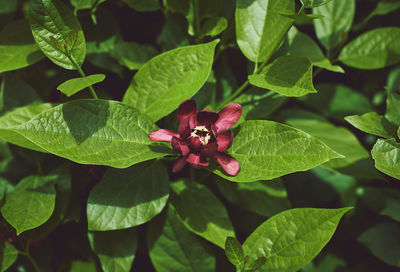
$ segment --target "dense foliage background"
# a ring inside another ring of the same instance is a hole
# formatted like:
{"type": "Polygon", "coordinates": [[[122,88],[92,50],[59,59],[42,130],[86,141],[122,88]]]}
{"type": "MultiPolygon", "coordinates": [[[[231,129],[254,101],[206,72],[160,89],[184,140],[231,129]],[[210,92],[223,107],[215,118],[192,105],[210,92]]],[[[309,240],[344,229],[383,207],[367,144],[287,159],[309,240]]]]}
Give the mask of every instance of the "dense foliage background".
{"type": "Polygon", "coordinates": [[[0,0],[0,271],[236,271],[260,271],[302,271],[306,272],[361,271],[400,271],[400,29],[399,25],[400,1],[355,0],[71,0],[0,0]],[[169,145],[151,142],[146,135],[158,128],[178,130],[176,110],[181,102],[190,98],[196,100],[198,109],[207,108],[218,112],[229,103],[240,103],[243,109],[242,116],[233,129],[235,136],[232,147],[226,151],[240,162],[241,172],[235,177],[227,175],[212,159],[208,168],[195,169],[187,165],[180,173],[171,173],[171,166],[178,157],[169,145]]]}

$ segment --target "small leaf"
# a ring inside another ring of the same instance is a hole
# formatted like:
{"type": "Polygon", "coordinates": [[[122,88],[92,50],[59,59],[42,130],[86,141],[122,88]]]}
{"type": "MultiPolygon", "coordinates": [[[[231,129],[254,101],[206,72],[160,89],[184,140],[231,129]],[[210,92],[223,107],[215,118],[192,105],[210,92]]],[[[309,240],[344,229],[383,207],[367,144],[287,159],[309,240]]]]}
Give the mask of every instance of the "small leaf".
{"type": "Polygon", "coordinates": [[[55,174],[50,176],[29,176],[20,181],[13,192],[7,195],[6,203],[4,205],[1,209],[2,214],[7,221],[15,228],[18,235],[27,230],[33,229],[43,224],[49,219],[53,212],[55,205],[56,192],[54,186],[54,182],[59,177],[55,174]]]}
{"type": "Polygon", "coordinates": [[[292,24],[293,20],[280,15],[279,13],[294,13],[294,1],[290,0],[271,0],[267,1],[263,0],[238,0],[236,3],[235,18],[237,42],[244,55],[250,60],[254,62],[262,62],[267,61],[281,42],[284,36],[292,24]]]}
{"type": "Polygon", "coordinates": [[[131,269],[133,261],[134,260],[137,247],[137,234],[136,229],[128,229],[113,231],[91,232],[88,233],[89,242],[92,249],[100,259],[101,266],[104,272],[123,271],[128,271],[131,269]]]}
{"type": "Polygon", "coordinates": [[[102,180],[92,190],[88,199],[87,211],[88,229],[96,231],[115,230],[133,227],[147,222],[160,213],[166,204],[169,194],[169,182],[168,174],[164,166],[158,162],[147,162],[122,170],[108,169],[102,180]]]}
{"type": "Polygon", "coordinates": [[[378,139],[373,148],[371,152],[372,156],[375,161],[375,167],[384,173],[400,180],[400,143],[397,143],[395,139],[378,139]]]}
{"type": "Polygon", "coordinates": [[[400,62],[400,27],[383,27],[374,29],[362,34],[354,39],[343,48],[339,56],[339,60],[348,66],[361,69],[377,69],[389,66],[394,64],[400,62]]]}
{"type": "Polygon", "coordinates": [[[226,18],[222,17],[214,17],[207,19],[207,21],[203,24],[201,29],[200,32],[201,33],[200,38],[207,36],[214,37],[218,35],[226,29],[228,25],[228,22],[226,18]]]}
{"type": "Polygon", "coordinates": [[[183,47],[166,52],[155,57],[142,66],[135,75],[123,99],[124,103],[134,107],[146,114],[155,122],[175,110],[183,100],[190,98],[197,92],[206,81],[210,74],[213,61],[214,50],[219,40],[216,40],[209,43],[183,47]]]}
{"type": "Polygon", "coordinates": [[[248,265],[246,265],[246,270],[244,271],[255,271],[259,269],[266,263],[267,259],[265,257],[261,257],[257,259],[252,262],[248,265]]]}
{"type": "Polygon", "coordinates": [[[330,2],[332,0],[301,0],[302,4],[306,7],[304,8],[309,8],[321,6],[326,4],[330,2]]]}
{"type": "Polygon", "coordinates": [[[0,261],[1,259],[0,266],[0,270],[1,272],[5,271],[17,260],[19,252],[18,251],[13,245],[4,241],[0,240],[0,261]]]}
{"type": "Polygon", "coordinates": [[[181,180],[170,184],[174,193],[171,197],[171,202],[178,213],[184,224],[191,231],[213,243],[223,248],[225,244],[226,237],[235,235],[233,229],[233,227],[226,210],[224,206],[214,194],[206,187],[193,181],[181,180]]]}
{"type": "Polygon", "coordinates": [[[206,249],[201,240],[188,230],[183,224],[173,206],[169,204],[169,207],[159,216],[150,222],[147,231],[147,239],[150,258],[157,272],[172,272],[176,271],[183,272],[196,272],[215,271],[215,257],[206,249]]]}
{"type": "Polygon", "coordinates": [[[42,53],[32,37],[29,27],[29,23],[25,20],[17,20],[19,21],[14,21],[5,26],[0,33],[0,72],[12,71],[29,66],[39,61],[45,57],[42,53]]]}
{"type": "Polygon", "coordinates": [[[272,63],[265,67],[260,74],[249,75],[249,80],[252,85],[262,88],[268,89],[286,96],[295,97],[303,96],[310,93],[314,93],[318,92],[314,88],[312,81],[312,66],[309,60],[305,57],[289,56],[283,56],[278,58],[272,63]]]}
{"type": "Polygon", "coordinates": [[[69,97],[82,90],[97,83],[101,82],[105,79],[105,75],[103,74],[93,74],[95,75],[90,75],[84,78],[76,78],[68,80],[63,83],[56,88],[59,90],[67,96],[69,97]]]}
{"type": "Polygon", "coordinates": [[[385,117],[387,119],[391,122],[399,126],[400,126],[400,94],[389,90],[387,95],[387,99],[386,104],[387,102],[387,107],[385,117]]]}
{"type": "Polygon", "coordinates": [[[265,257],[268,261],[265,264],[263,270],[268,271],[297,271],[314,258],[318,254],[331,238],[342,216],[352,208],[332,209],[299,208],[285,211],[272,217],[259,226],[246,240],[243,245],[244,251],[249,257],[249,261],[253,261],[261,257],[265,257]]]}
{"type": "Polygon", "coordinates": [[[225,243],[225,253],[228,259],[232,264],[236,266],[240,266],[243,264],[244,260],[244,253],[241,245],[237,239],[233,237],[227,237],[225,243]]]}
{"type": "Polygon", "coordinates": [[[33,36],[40,48],[47,57],[56,64],[67,69],[77,69],[68,55],[70,55],[80,67],[85,59],[86,49],[85,39],[79,22],[70,9],[60,0],[30,0],[29,19],[33,36]],[[67,46],[71,33],[73,37],[75,46],[67,53],[64,45],[69,49],[67,46]],[[78,31],[75,35],[74,31],[78,31]]]}
{"type": "Polygon", "coordinates": [[[387,120],[382,116],[374,112],[370,112],[362,115],[361,116],[357,115],[349,116],[345,117],[345,120],[355,127],[367,133],[386,138],[392,138],[396,136],[396,127],[387,120]]]}
{"type": "Polygon", "coordinates": [[[299,130],[276,122],[260,120],[247,121],[240,125],[235,135],[232,146],[228,151],[241,165],[241,170],[236,177],[228,176],[219,170],[214,170],[215,173],[224,178],[232,181],[241,182],[249,182],[261,180],[270,180],[284,175],[290,173],[307,170],[335,158],[341,158],[342,156],[317,139],[299,130]]]}

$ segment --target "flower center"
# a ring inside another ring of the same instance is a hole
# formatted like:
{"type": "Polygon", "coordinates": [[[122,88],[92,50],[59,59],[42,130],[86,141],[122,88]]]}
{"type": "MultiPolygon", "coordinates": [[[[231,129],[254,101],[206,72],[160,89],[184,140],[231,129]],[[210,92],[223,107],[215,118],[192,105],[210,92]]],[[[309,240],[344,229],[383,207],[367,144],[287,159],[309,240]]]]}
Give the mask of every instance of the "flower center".
{"type": "Polygon", "coordinates": [[[200,138],[199,139],[200,141],[203,146],[208,144],[209,140],[211,139],[211,135],[209,130],[204,126],[196,126],[196,127],[192,129],[191,136],[192,137],[200,138]]]}

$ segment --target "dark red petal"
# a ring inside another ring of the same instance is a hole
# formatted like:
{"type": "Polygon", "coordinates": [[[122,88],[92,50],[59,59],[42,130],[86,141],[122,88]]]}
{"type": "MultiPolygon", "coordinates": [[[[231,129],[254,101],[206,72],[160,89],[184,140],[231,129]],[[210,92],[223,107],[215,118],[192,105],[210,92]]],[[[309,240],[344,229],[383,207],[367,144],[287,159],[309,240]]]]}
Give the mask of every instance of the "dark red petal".
{"type": "Polygon", "coordinates": [[[223,108],[219,114],[219,119],[214,123],[215,133],[217,134],[224,130],[228,129],[234,125],[239,119],[241,115],[242,111],[242,108],[240,104],[234,103],[236,104],[230,104],[223,108]]]}
{"type": "Polygon", "coordinates": [[[220,164],[227,174],[232,175],[230,176],[235,176],[239,173],[240,169],[240,165],[236,159],[235,159],[231,156],[221,152],[219,152],[215,154],[214,159],[216,159],[219,164],[220,164]]]}
{"type": "Polygon", "coordinates": [[[160,129],[150,133],[148,136],[152,141],[159,141],[170,142],[173,136],[178,137],[179,137],[179,134],[175,132],[165,129],[160,129]]]}
{"type": "Polygon", "coordinates": [[[184,156],[188,155],[190,151],[188,144],[180,139],[174,136],[173,138],[172,136],[171,144],[175,152],[179,153],[184,156]]]}
{"type": "Polygon", "coordinates": [[[217,151],[217,142],[215,141],[204,146],[204,147],[201,151],[202,156],[207,157],[212,157],[217,151]]]}
{"type": "Polygon", "coordinates": [[[172,172],[178,172],[182,170],[186,164],[186,158],[188,157],[183,156],[181,157],[175,161],[172,168],[172,172]]]}
{"type": "Polygon", "coordinates": [[[203,148],[203,144],[202,146],[200,139],[197,137],[190,137],[188,140],[190,148],[197,151],[203,148]]]}
{"type": "Polygon", "coordinates": [[[191,153],[190,153],[187,158],[186,161],[190,163],[193,166],[197,168],[202,168],[208,166],[209,164],[204,158],[198,155],[191,153]]]}
{"type": "Polygon", "coordinates": [[[186,100],[180,104],[177,111],[177,115],[179,124],[179,133],[181,137],[182,140],[190,135],[190,130],[196,126],[196,121],[197,109],[196,102],[193,100],[186,100]]]}
{"type": "Polygon", "coordinates": [[[218,150],[219,152],[223,152],[231,146],[233,139],[233,133],[231,130],[227,130],[229,131],[226,131],[217,135],[217,140],[218,150]]]}
{"type": "Polygon", "coordinates": [[[197,113],[197,119],[198,125],[205,125],[203,126],[209,127],[219,119],[219,117],[218,113],[215,112],[210,110],[202,110],[197,113]]]}

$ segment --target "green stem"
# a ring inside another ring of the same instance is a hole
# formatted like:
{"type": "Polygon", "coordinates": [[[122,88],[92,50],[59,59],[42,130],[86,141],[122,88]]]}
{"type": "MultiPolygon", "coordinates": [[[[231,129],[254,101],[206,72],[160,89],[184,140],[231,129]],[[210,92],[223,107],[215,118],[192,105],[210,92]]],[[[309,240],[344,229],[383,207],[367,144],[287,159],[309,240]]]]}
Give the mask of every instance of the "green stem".
{"type": "Polygon", "coordinates": [[[19,251],[19,253],[27,258],[31,263],[33,267],[36,272],[40,272],[41,271],[38,265],[31,255],[30,256],[29,249],[25,250],[27,251],[19,251]]]}
{"type": "MultiPolygon", "coordinates": [[[[81,68],[76,62],[73,57],[69,54],[67,54],[67,56],[81,76],[81,77],[86,78],[86,76],[81,68]]],[[[98,99],[98,97],[92,86],[90,86],[88,87],[93,97],[93,98],[98,99]]]]}

